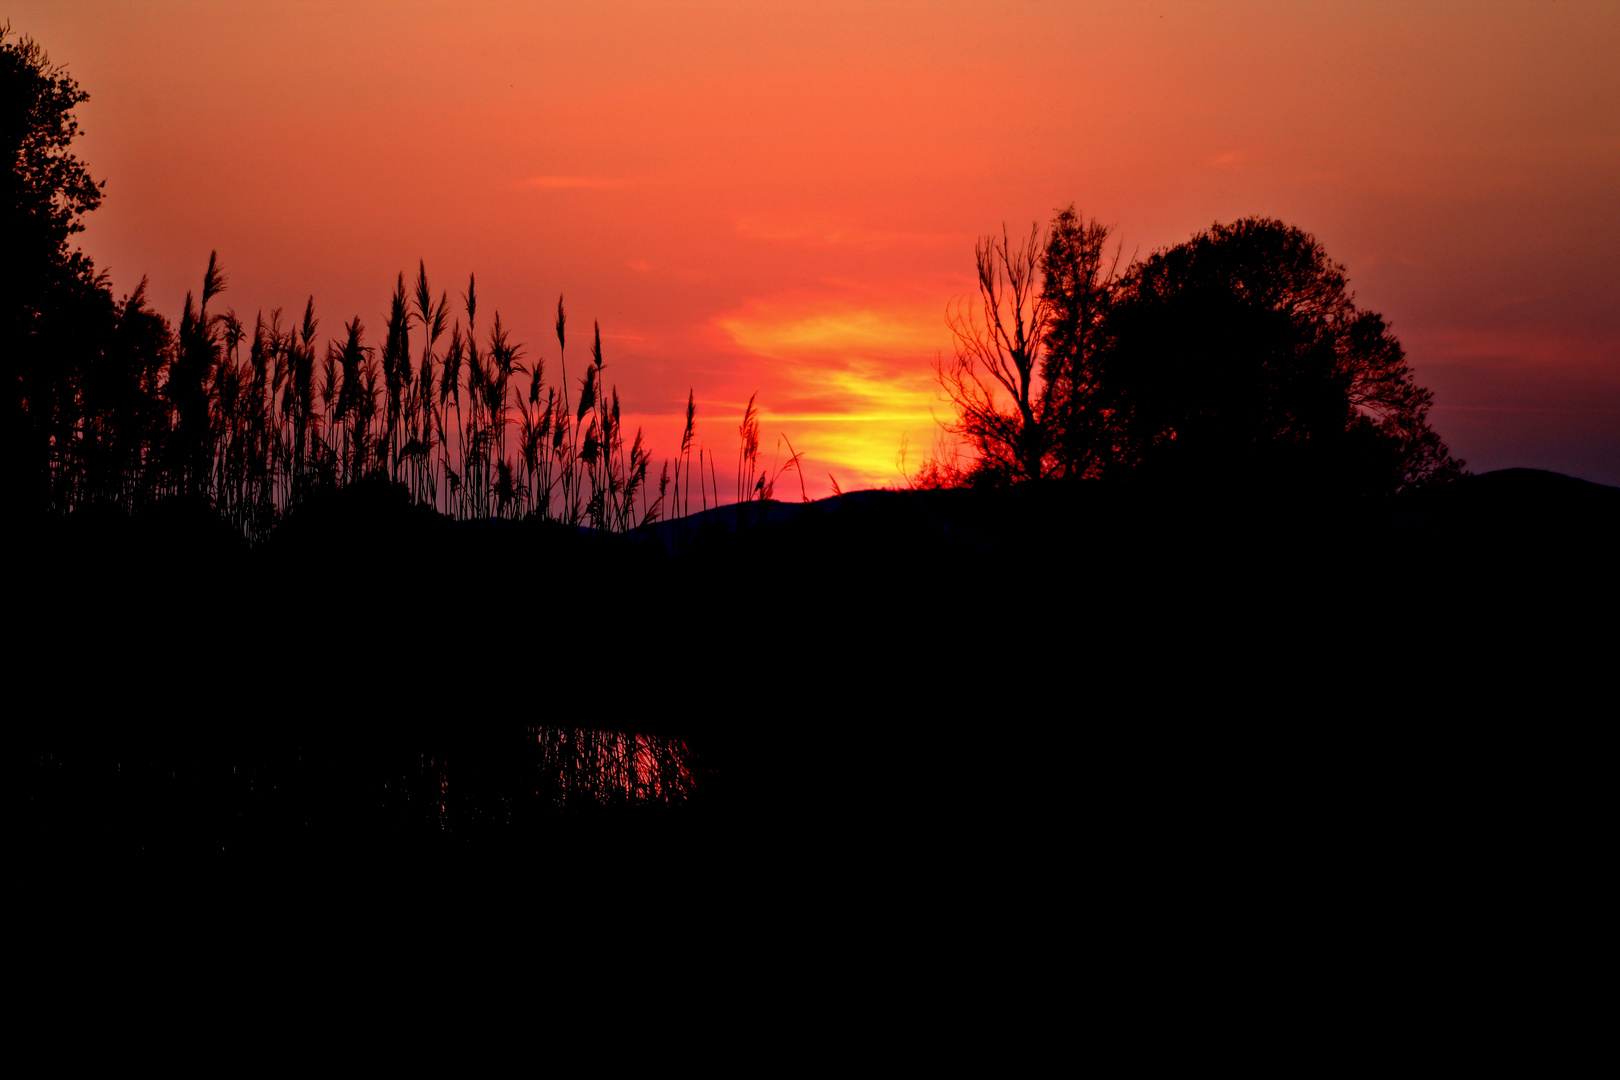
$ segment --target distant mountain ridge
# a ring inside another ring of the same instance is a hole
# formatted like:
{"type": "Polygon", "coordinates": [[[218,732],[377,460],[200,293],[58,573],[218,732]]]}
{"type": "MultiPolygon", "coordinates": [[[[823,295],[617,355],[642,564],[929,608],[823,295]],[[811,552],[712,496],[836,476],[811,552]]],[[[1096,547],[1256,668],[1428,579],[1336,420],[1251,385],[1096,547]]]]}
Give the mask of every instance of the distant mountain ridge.
{"type": "MultiPolygon", "coordinates": [[[[1367,516],[1406,526],[1440,526],[1444,524],[1507,525],[1521,516],[1539,528],[1620,525],[1620,489],[1554,472],[1528,468],[1510,468],[1461,477],[1450,482],[1360,504],[1367,516]]],[[[860,490],[803,502],[768,500],[714,507],[654,524],[648,531],[663,538],[692,535],[705,525],[718,524],[734,530],[744,525],[779,524],[799,517],[833,513],[846,507],[904,503],[937,508],[993,497],[963,489],[879,489],[860,490]]],[[[1167,492],[1159,488],[1125,490],[1150,502],[1180,494],[1202,503],[1211,499],[1212,492],[1167,492]]],[[[1250,492],[1246,499],[1264,502],[1319,501],[1312,493],[1293,492],[1269,495],[1250,492]]],[[[1084,490],[1090,482],[1065,485],[1068,492],[1084,490]]]]}

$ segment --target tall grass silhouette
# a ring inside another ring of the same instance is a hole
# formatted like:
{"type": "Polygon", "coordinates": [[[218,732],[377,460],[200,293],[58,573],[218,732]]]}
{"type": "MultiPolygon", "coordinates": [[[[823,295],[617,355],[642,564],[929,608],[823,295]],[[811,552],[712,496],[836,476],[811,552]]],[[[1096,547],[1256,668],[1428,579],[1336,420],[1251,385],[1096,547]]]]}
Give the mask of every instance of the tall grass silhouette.
{"type": "MultiPolygon", "coordinates": [[[[689,392],[679,446],[651,483],[652,458],[642,429],[626,434],[619,388],[608,381],[599,323],[593,324],[585,370],[570,384],[566,305],[558,296],[556,380],[551,382],[545,356],[529,354],[495,312],[486,329],[481,321],[476,280],[471,274],[456,310],[446,290],[435,291],[421,260],[413,284],[398,274],[378,340],[357,315],[321,348],[314,296],[307,299],[301,318],[289,323],[282,309],[256,312],[250,324],[232,308],[219,309],[229,281],[212,252],[198,292],[188,292],[177,329],[148,307],[144,282],[118,309],[120,329],[144,340],[145,365],[133,394],[138,407],[86,416],[78,438],[61,440],[53,449],[60,510],[109,501],[130,511],[173,496],[203,499],[249,540],[265,539],[285,516],[314,496],[379,476],[406,489],[412,500],[457,520],[534,518],[609,534],[635,533],[662,519],[706,514],[722,505],[714,455],[697,439],[695,396],[689,392]]],[[[797,453],[773,470],[760,465],[760,412],[751,396],[740,425],[734,496],[740,525],[754,518],[783,472],[800,467],[797,453]]]]}

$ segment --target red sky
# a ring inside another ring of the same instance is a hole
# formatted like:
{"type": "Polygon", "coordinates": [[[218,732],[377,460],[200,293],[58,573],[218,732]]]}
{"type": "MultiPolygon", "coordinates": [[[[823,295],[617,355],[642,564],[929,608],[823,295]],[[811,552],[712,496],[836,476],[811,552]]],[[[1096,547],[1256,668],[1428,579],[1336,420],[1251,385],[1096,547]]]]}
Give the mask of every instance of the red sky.
{"type": "Polygon", "coordinates": [[[934,441],[931,359],[950,348],[945,306],[970,291],[974,237],[1002,226],[1022,232],[1068,203],[1114,226],[1127,256],[1180,242],[1213,222],[1272,215],[1312,232],[1348,270],[1360,303],[1387,316],[1437,403],[1432,422],[1473,470],[1530,465],[1620,485],[1620,4],[895,4],[111,3],[13,2],[0,17],[39,41],[88,91],[78,152],[108,189],[81,242],[122,294],[147,273],[154,302],[173,318],[217,248],[238,313],[314,302],[328,334],[354,314],[380,329],[396,273],[425,261],[435,288],[457,295],[477,272],[482,326],[494,310],[555,373],[554,303],[564,292],[571,317],[570,377],[581,374],[590,319],[601,321],[609,378],[659,451],[675,441],[688,387],[697,393],[699,436],[724,455],[735,454],[737,417],[753,391],[763,404],[767,448],[784,432],[806,456],[810,493],[893,483],[903,434],[915,461],[934,441]]]}

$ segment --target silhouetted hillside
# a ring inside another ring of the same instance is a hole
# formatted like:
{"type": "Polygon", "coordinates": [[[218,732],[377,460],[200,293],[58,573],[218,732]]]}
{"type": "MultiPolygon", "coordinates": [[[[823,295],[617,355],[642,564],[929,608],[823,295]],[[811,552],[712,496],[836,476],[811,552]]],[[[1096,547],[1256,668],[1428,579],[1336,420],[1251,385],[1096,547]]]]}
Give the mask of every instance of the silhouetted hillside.
{"type": "Polygon", "coordinates": [[[1465,537],[1492,542],[1584,549],[1594,544],[1612,544],[1620,517],[1620,489],[1536,469],[1508,469],[1462,478],[1453,483],[1408,493],[1396,501],[1393,517],[1402,528],[1460,539],[1465,537]]]}

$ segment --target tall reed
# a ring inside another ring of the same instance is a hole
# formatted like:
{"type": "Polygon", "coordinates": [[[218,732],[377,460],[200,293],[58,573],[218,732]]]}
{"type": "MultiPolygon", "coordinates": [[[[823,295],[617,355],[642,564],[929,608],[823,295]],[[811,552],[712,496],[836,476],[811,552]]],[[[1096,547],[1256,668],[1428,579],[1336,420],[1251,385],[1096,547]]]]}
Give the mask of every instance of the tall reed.
{"type": "MultiPolygon", "coordinates": [[[[314,495],[378,476],[403,486],[413,500],[457,519],[536,518],[607,533],[634,533],[667,516],[706,515],[721,505],[714,455],[697,441],[695,392],[689,391],[678,448],[650,484],[652,460],[642,429],[626,434],[619,389],[608,381],[600,325],[594,324],[584,373],[571,385],[567,368],[567,316],[563,296],[556,308],[557,382],[549,385],[544,355],[527,356],[496,311],[482,338],[476,278],[470,274],[459,317],[452,317],[447,292],[434,293],[423,260],[412,284],[398,273],[378,345],[357,315],[318,353],[319,323],[311,296],[298,323],[287,326],[281,309],[256,313],[250,327],[233,309],[215,310],[228,282],[215,253],[211,255],[198,293],[188,293],[177,329],[147,307],[144,283],[119,309],[124,355],[140,358],[141,380],[118,407],[93,379],[87,379],[83,415],[73,438],[63,438],[55,467],[67,506],[106,500],[132,507],[171,495],[203,497],[250,540],[266,536],[287,513],[314,495]]],[[[759,458],[760,416],[752,396],[742,418],[734,494],[740,525],[756,517],[781,474],[800,465],[789,444],[786,464],[764,469],[759,458]]]]}

